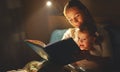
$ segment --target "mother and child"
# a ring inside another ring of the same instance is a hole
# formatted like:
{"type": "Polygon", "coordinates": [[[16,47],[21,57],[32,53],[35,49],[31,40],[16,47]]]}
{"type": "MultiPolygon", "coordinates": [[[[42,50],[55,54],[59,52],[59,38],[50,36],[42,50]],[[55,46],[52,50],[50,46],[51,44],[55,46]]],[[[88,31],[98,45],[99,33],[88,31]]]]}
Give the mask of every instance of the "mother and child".
{"type": "MultiPolygon", "coordinates": [[[[63,13],[66,18],[73,27],[74,28],[69,28],[64,34],[62,40],[69,38],[72,38],[83,52],[84,52],[84,57],[83,59],[67,65],[63,67],[63,71],[61,67],[61,70],[59,69],[56,71],[57,66],[54,66],[52,72],[54,71],[55,72],[108,72],[112,71],[111,68],[112,63],[111,58],[112,57],[111,48],[110,40],[109,36],[107,32],[104,28],[97,27],[97,24],[96,24],[94,19],[93,18],[85,5],[80,2],[80,0],[69,0],[64,7],[63,13]]],[[[45,71],[41,71],[39,72],[43,72],[45,71]]]]}
{"type": "Polygon", "coordinates": [[[69,22],[74,28],[69,28],[65,33],[62,39],[66,39],[67,38],[72,37],[76,43],[77,43],[81,50],[86,51],[88,51],[91,56],[88,56],[88,58],[86,54],[86,58],[82,60],[76,62],[70,65],[70,64],[68,65],[73,66],[77,68],[81,68],[85,71],[90,72],[107,72],[111,71],[111,69],[107,69],[111,67],[110,65],[112,64],[111,61],[112,56],[110,40],[109,36],[107,32],[104,28],[97,27],[97,25],[94,20],[87,8],[87,7],[80,2],[80,0],[69,0],[71,1],[67,2],[64,8],[64,12],[63,10],[64,15],[69,22]]]}
{"type": "MultiPolygon", "coordinates": [[[[112,72],[111,68],[112,62],[111,60],[112,56],[110,40],[109,36],[106,30],[103,28],[98,27],[89,11],[85,5],[80,2],[80,0],[70,0],[65,4],[64,8],[63,13],[66,18],[73,27],[74,28],[69,28],[64,34],[62,40],[69,38],[72,38],[76,43],[79,46],[80,50],[84,52],[84,56],[85,56],[83,59],[67,65],[58,68],[57,64],[54,64],[54,67],[51,67],[54,69],[44,70],[44,68],[37,70],[32,71],[35,72],[46,72],[44,71],[51,72],[112,72]]],[[[44,64],[42,63],[38,66],[42,66],[44,64]]],[[[33,72],[29,70],[28,72],[33,72]]],[[[35,62],[38,63],[40,62],[35,62]]],[[[25,70],[25,67],[24,68],[25,70]]]]}

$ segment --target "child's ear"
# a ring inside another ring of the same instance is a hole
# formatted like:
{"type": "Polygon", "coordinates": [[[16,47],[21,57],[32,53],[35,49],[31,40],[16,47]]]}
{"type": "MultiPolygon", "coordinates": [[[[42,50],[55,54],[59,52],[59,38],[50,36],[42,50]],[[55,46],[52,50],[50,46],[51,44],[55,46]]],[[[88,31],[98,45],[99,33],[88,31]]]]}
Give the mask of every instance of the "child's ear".
{"type": "Polygon", "coordinates": [[[96,37],[92,37],[92,42],[95,43],[96,41],[96,37]]]}
{"type": "Polygon", "coordinates": [[[96,37],[93,37],[93,41],[95,42],[96,41],[96,37]]]}
{"type": "Polygon", "coordinates": [[[91,37],[90,42],[92,43],[90,44],[95,44],[96,40],[96,38],[95,37],[91,37]]]}

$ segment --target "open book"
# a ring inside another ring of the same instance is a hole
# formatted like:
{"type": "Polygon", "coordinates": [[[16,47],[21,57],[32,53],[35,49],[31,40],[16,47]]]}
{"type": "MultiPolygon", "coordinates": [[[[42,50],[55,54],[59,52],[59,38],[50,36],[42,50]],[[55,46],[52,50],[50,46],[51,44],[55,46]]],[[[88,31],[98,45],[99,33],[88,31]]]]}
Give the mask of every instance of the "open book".
{"type": "Polygon", "coordinates": [[[48,44],[47,45],[44,43],[40,41],[36,40],[25,40],[25,43],[31,48],[38,54],[43,58],[46,60],[47,60],[59,63],[64,65],[67,64],[71,63],[77,60],[76,56],[78,56],[78,54],[79,54],[81,50],[80,49],[77,45],[72,38],[67,38],[69,39],[62,40],[54,43],[48,44]]]}
{"type": "Polygon", "coordinates": [[[34,40],[29,39],[25,40],[25,43],[31,48],[40,56],[44,59],[47,60],[48,60],[48,54],[44,51],[43,47],[44,49],[46,45],[44,42],[38,40],[34,40]]]}

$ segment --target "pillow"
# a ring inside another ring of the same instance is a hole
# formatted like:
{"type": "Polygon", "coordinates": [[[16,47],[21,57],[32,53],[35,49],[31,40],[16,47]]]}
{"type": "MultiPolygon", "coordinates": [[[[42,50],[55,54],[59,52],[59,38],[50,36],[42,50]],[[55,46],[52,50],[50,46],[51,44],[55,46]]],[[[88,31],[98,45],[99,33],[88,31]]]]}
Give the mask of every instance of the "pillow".
{"type": "Polygon", "coordinates": [[[49,43],[57,42],[57,41],[61,40],[63,36],[67,29],[57,29],[53,31],[50,38],[50,42],[49,43]]]}

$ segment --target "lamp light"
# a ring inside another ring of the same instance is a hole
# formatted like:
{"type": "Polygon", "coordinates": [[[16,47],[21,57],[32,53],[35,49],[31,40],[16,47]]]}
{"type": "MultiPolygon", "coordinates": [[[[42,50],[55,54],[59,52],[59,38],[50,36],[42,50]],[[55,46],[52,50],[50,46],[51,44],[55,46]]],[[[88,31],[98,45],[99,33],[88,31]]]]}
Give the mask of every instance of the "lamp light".
{"type": "Polygon", "coordinates": [[[51,1],[47,1],[46,4],[47,6],[51,6],[52,4],[52,2],[51,1]]]}

